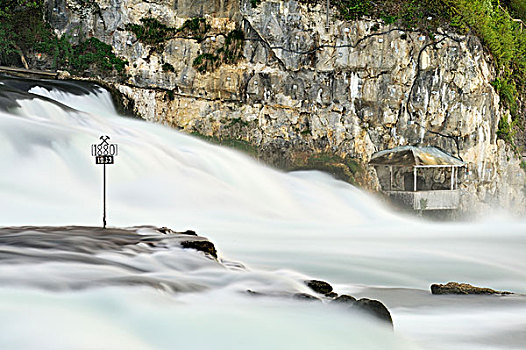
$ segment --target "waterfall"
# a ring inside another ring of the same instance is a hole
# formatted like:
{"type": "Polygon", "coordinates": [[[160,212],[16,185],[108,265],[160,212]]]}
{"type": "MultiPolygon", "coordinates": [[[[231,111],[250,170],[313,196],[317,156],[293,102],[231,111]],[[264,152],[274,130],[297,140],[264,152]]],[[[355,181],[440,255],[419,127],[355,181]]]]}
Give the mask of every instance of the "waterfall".
{"type": "MultiPolygon", "coordinates": [[[[101,195],[102,169],[92,158],[89,147],[105,134],[120,147],[114,164],[107,166],[108,226],[121,227],[141,225],[167,226],[177,230],[193,229],[215,243],[223,260],[241,262],[248,267],[245,272],[208,264],[192,256],[181,260],[165,250],[147,258],[138,253],[105,255],[109,265],[88,264],[74,259],[59,263],[45,263],[45,258],[30,259],[15,266],[0,261],[0,306],[5,320],[14,320],[2,331],[3,345],[38,345],[21,336],[31,314],[36,329],[41,327],[40,339],[53,346],[73,347],[78,339],[86,339],[83,344],[108,347],[119,343],[134,348],[216,344],[225,348],[292,348],[331,345],[335,348],[467,348],[480,349],[483,345],[509,349],[526,343],[520,332],[526,322],[526,298],[522,296],[465,298],[429,296],[430,283],[444,283],[451,280],[526,294],[526,222],[506,217],[502,212],[477,223],[431,223],[397,214],[372,195],[317,171],[283,173],[236,151],[211,144],[161,125],[118,115],[107,90],[87,83],[21,80],[4,77],[0,79],[1,226],[42,225],[101,225],[101,195]],[[323,279],[333,283],[337,292],[382,300],[392,312],[396,332],[390,332],[365,317],[317,305],[274,299],[253,300],[239,293],[255,287],[302,292],[302,280],[309,278],[323,279]],[[88,288],[73,293],[79,282],[102,276],[114,278],[128,274],[114,266],[116,262],[147,270],[149,275],[205,288],[179,294],[145,287],[113,286],[88,288]],[[61,344],[46,333],[63,327],[67,318],[100,333],[84,334],[74,325],[61,344]],[[116,335],[107,343],[100,334],[116,335]],[[213,338],[208,344],[202,333],[213,338]],[[472,331],[474,319],[479,329],[472,331]]],[[[54,253],[63,250],[57,243],[54,253]]]]}

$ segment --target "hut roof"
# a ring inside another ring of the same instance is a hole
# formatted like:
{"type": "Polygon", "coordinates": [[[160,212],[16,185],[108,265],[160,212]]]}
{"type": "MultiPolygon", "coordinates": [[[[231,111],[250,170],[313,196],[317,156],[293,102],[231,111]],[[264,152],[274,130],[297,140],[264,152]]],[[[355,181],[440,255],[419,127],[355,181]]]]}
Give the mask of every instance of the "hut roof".
{"type": "Polygon", "coordinates": [[[435,147],[402,146],[375,153],[368,164],[375,165],[415,166],[463,166],[466,164],[459,159],[454,157],[435,147]]]}

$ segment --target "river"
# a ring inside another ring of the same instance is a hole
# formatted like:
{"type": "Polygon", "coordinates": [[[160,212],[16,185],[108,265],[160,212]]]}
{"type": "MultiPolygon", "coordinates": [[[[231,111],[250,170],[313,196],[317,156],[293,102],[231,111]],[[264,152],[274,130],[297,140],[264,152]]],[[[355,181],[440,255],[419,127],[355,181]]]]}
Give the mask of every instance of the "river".
{"type": "Polygon", "coordinates": [[[285,173],[271,168],[239,152],[208,143],[165,126],[118,115],[108,92],[91,83],[24,80],[0,77],[0,149],[2,168],[0,175],[0,226],[101,225],[102,168],[92,158],[89,147],[105,134],[120,146],[114,164],[107,166],[108,226],[129,227],[140,225],[166,226],[179,231],[191,229],[213,241],[226,265],[212,264],[198,254],[172,248],[149,252],[83,251],[80,256],[54,259],[66,249],[58,242],[43,250],[25,247],[0,247],[1,252],[17,255],[16,263],[9,259],[0,259],[0,347],[5,348],[170,348],[337,349],[512,349],[526,347],[526,220],[509,217],[503,210],[472,222],[452,223],[429,222],[395,213],[374,196],[317,171],[285,173]],[[394,332],[366,315],[338,309],[324,303],[311,303],[281,298],[255,298],[242,293],[248,289],[260,292],[309,292],[302,280],[317,279],[329,281],[337,293],[377,299],[385,303],[393,316],[394,332]],[[517,293],[509,296],[432,296],[429,284],[456,281],[517,293]],[[127,284],[100,284],[101,277],[126,277],[130,272],[114,263],[143,270],[140,275],[199,287],[182,291],[127,284]],[[107,259],[108,264],[86,264],[90,256],[107,259]]]}

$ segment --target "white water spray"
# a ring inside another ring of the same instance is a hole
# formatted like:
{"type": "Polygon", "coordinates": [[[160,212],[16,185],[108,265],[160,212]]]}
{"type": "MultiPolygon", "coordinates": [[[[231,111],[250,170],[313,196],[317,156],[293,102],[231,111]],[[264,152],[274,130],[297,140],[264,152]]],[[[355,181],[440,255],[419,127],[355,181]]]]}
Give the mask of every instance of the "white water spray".
{"type": "MultiPolygon", "coordinates": [[[[381,335],[394,345],[402,337],[412,338],[427,348],[479,348],[488,342],[486,334],[491,334],[492,347],[510,348],[526,344],[524,339],[509,336],[526,324],[526,301],[522,297],[482,299],[470,304],[458,297],[444,298],[429,295],[427,291],[431,283],[453,280],[522,293],[526,293],[526,223],[502,219],[494,219],[481,223],[446,224],[426,223],[396,216],[368,195],[348,185],[318,172],[283,173],[269,168],[237,152],[209,144],[159,125],[117,116],[108,93],[95,90],[89,94],[77,95],[51,88],[33,87],[31,92],[60,102],[77,110],[66,110],[44,99],[18,100],[19,107],[0,113],[0,153],[4,164],[0,178],[2,201],[0,205],[0,225],[97,225],[100,220],[100,170],[91,159],[89,148],[103,133],[119,144],[119,159],[108,170],[108,222],[111,227],[150,224],[182,230],[193,229],[215,242],[222,256],[248,264],[252,269],[272,271],[274,275],[297,280],[301,274],[338,283],[336,292],[377,298],[385,302],[394,315],[396,337],[381,335]],[[475,310],[485,332],[472,332],[462,326],[475,310]],[[506,316],[506,331],[490,318],[500,318],[506,316]]],[[[231,324],[249,333],[243,326],[255,311],[270,319],[288,317],[281,312],[295,314],[296,306],[286,306],[283,311],[262,311],[243,302],[244,314],[230,318],[231,324]]],[[[91,305],[93,298],[102,303],[115,301],[114,293],[101,291],[68,297],[66,303],[91,305]]],[[[207,303],[212,319],[239,302],[234,295],[219,293],[224,306],[207,303]]],[[[26,291],[22,298],[31,299],[51,304],[57,296],[26,291]]],[[[136,303],[138,298],[134,292],[126,290],[122,306],[136,303]]],[[[133,317],[139,319],[154,311],[139,305],[133,317]]],[[[202,314],[201,321],[207,316],[203,310],[189,308],[188,313],[202,314]]],[[[187,305],[196,305],[191,296],[180,301],[187,305]]],[[[301,323],[300,318],[293,321],[307,329],[315,326],[301,323]]],[[[150,317],[148,321],[158,327],[160,321],[150,317]]],[[[197,295],[198,304],[210,298],[197,295]]],[[[107,318],[115,325],[117,316],[112,315],[107,318]]],[[[320,332],[320,343],[327,340],[320,332]]],[[[3,294],[9,300],[9,290],[3,294]]],[[[268,329],[277,332],[277,326],[268,329]]]]}

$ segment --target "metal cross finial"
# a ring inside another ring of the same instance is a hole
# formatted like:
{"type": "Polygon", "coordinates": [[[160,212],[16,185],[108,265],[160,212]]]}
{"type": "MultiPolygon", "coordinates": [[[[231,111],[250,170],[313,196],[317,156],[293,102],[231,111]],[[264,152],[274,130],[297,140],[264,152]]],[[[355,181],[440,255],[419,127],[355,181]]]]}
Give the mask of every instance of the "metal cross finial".
{"type": "Polygon", "coordinates": [[[106,141],[110,139],[110,138],[109,136],[103,135],[104,136],[100,136],[100,139],[104,142],[102,143],[107,143],[105,144],[109,143],[106,141]]]}

